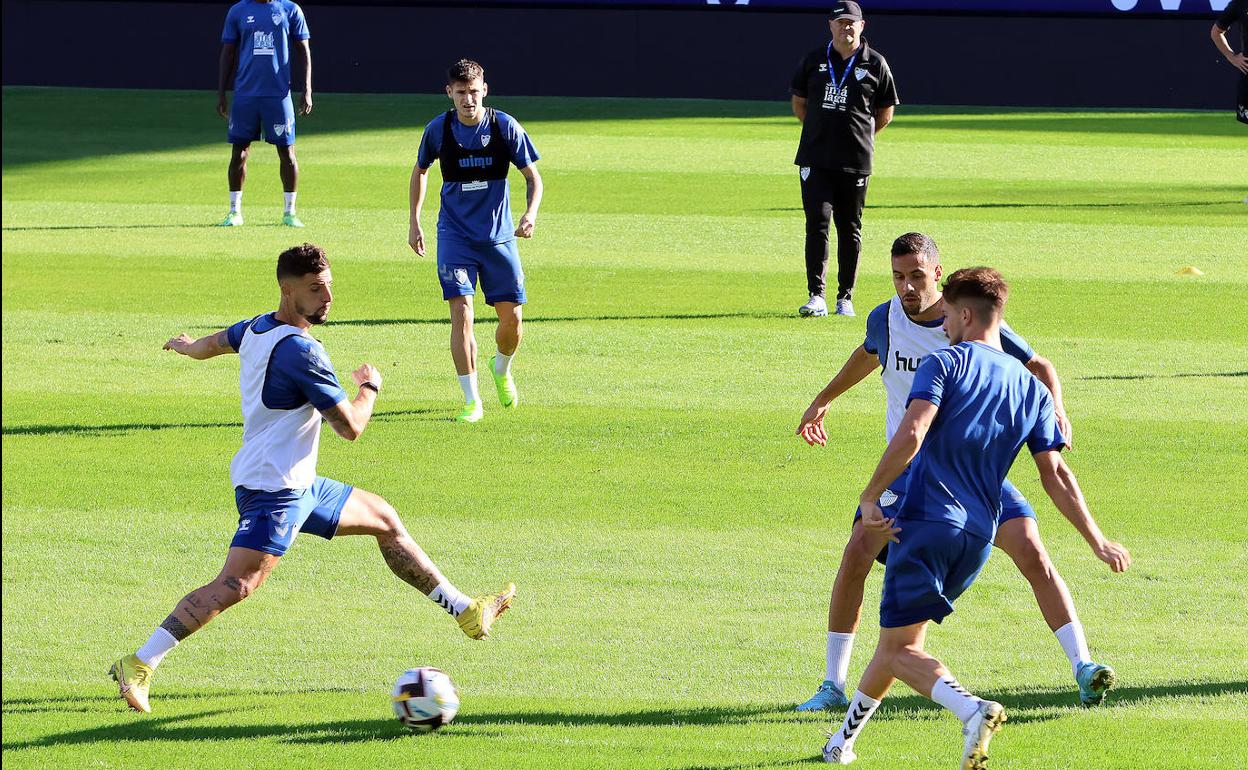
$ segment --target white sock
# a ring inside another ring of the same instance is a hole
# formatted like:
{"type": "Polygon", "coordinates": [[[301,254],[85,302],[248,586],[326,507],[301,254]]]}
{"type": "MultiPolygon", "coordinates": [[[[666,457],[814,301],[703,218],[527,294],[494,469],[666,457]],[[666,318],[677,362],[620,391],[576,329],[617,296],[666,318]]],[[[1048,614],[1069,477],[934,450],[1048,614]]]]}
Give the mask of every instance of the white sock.
{"type": "Polygon", "coordinates": [[[158,666],[168,652],[180,643],[163,627],[158,627],[146,643],[136,651],[136,655],[139,659],[154,669],[158,666]]]}
{"type": "Polygon", "coordinates": [[[480,401],[477,379],[477,374],[475,371],[467,375],[459,375],[458,378],[460,386],[463,391],[466,403],[475,403],[480,401]]]}
{"type": "Polygon", "coordinates": [[[460,591],[448,582],[441,582],[428,597],[453,616],[457,616],[465,610],[471,603],[472,599],[460,591]]]}
{"type": "Polygon", "coordinates": [[[1072,666],[1072,671],[1076,674],[1081,663],[1092,662],[1083,627],[1077,618],[1053,632],[1061,645],[1072,666]]]}
{"type": "Polygon", "coordinates": [[[977,711],[982,700],[968,692],[952,675],[947,674],[937,679],[929,698],[952,712],[965,724],[977,711]]]}
{"type": "Polygon", "coordinates": [[[289,214],[293,214],[295,211],[295,203],[297,192],[284,192],[284,213],[289,214]]]}
{"type": "Polygon", "coordinates": [[[855,634],[829,631],[827,638],[826,669],[825,679],[832,681],[834,685],[843,692],[845,691],[848,668],[855,634]]]}
{"type": "Polygon", "coordinates": [[[230,206],[230,213],[241,213],[241,206],[242,190],[229,192],[230,206]]]}
{"type": "Polygon", "coordinates": [[[838,744],[844,747],[851,747],[857,736],[866,722],[876,710],[882,702],[865,695],[860,691],[856,691],[852,699],[844,721],[841,730],[832,737],[833,746],[838,744]]]}
{"type": "Polygon", "coordinates": [[[500,351],[496,353],[494,369],[495,374],[499,376],[504,376],[509,372],[511,361],[515,354],[507,355],[503,354],[500,351]]]}

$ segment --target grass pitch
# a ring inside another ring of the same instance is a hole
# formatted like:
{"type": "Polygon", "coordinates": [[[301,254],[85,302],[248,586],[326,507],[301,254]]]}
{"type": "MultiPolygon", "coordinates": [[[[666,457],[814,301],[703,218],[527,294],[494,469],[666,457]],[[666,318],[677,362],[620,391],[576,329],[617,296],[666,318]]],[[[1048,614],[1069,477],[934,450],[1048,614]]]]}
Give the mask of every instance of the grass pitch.
{"type": "MultiPolygon", "coordinates": [[[[5,89],[3,108],[3,761],[10,767],[441,767],[756,768],[815,764],[829,719],[791,712],[822,679],[826,599],[855,500],[882,450],[883,390],[873,377],[834,405],[829,449],[810,449],[791,433],[804,407],[862,338],[866,310],[889,296],[887,246],[898,233],[919,228],[940,243],[947,267],[997,265],[1013,284],[1009,320],[1062,374],[1077,444],[1070,458],[1105,532],[1133,550],[1133,570],[1113,577],[1048,503],[1026,456],[1011,476],[1036,505],[1049,549],[1072,590],[1097,659],[1114,665],[1122,682],[1103,708],[1079,709],[1068,666],[1015,567],[999,552],[929,645],[973,691],[1005,702],[1011,718],[993,746],[994,768],[1240,768],[1248,766],[1248,647],[1244,640],[1248,546],[1248,335],[1244,132],[1226,115],[903,109],[881,138],[867,205],[857,320],[793,318],[804,297],[794,123],[783,105],[735,102],[494,98],[532,132],[548,188],[535,239],[521,243],[531,297],[526,340],[515,365],[524,407],[509,415],[491,403],[477,427],[450,423],[459,402],[433,263],[406,249],[406,185],[423,123],[447,106],[441,97],[322,95],[299,129],[301,233],[282,229],[275,153],[257,144],[244,199],[245,228],[211,229],[225,212],[226,144],[209,93],[5,89]],[[334,261],[337,301],[321,336],[342,376],[363,360],[381,366],[387,383],[370,431],[355,445],[326,436],[320,472],[384,494],[450,577],[469,592],[516,580],[520,596],[490,644],[468,642],[444,613],[389,574],[370,540],[301,538],[263,589],[173,652],[156,674],[150,717],[125,712],[104,670],[143,641],[183,593],[215,575],[236,522],[226,466],[241,436],[235,360],[190,361],[159,350],[178,331],[204,334],[275,306],[274,256],[303,238],[326,245],[334,261]],[[464,697],[457,723],[435,736],[409,737],[391,717],[387,690],[402,669],[423,664],[447,669],[464,697]]],[[[957,720],[900,684],[857,743],[861,768],[952,768],[960,747],[957,720]]],[[[880,570],[871,578],[850,683],[871,656],[880,570]]],[[[477,338],[489,352],[493,327],[483,306],[477,338]]],[[[436,195],[424,223],[434,233],[436,195]]]]}

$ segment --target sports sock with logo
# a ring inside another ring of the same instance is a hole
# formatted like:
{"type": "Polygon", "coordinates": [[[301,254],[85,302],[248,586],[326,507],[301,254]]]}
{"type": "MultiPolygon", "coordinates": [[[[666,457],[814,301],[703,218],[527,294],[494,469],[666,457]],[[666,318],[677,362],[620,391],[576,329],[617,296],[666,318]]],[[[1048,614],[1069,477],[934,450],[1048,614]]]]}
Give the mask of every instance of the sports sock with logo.
{"type": "Polygon", "coordinates": [[[429,598],[440,606],[450,614],[456,617],[464,611],[471,603],[472,599],[460,591],[448,582],[442,582],[429,594],[429,598]]]}
{"type": "Polygon", "coordinates": [[[1073,672],[1077,675],[1079,666],[1086,662],[1091,662],[1091,658],[1082,624],[1077,618],[1053,632],[1071,663],[1073,672]]]}
{"type": "Polygon", "coordinates": [[[494,373],[499,376],[503,376],[509,373],[511,362],[515,354],[505,355],[500,351],[496,353],[494,367],[494,373]]]}
{"type": "Polygon", "coordinates": [[[835,686],[843,692],[845,691],[848,667],[855,634],[828,631],[827,640],[826,667],[825,679],[833,682],[835,686]]]}
{"type": "Polygon", "coordinates": [[[831,741],[834,746],[838,744],[847,748],[851,747],[862,728],[879,706],[881,702],[866,695],[860,691],[856,691],[852,699],[844,721],[841,730],[832,737],[831,741]]]}
{"type": "Polygon", "coordinates": [[[154,669],[158,666],[168,652],[180,643],[163,627],[158,627],[145,644],[137,650],[136,656],[143,662],[154,669]]]}
{"type": "Polygon", "coordinates": [[[241,213],[241,206],[242,190],[229,192],[230,207],[229,211],[232,213],[241,213]]]}
{"type": "Polygon", "coordinates": [[[937,679],[929,698],[951,711],[965,724],[977,711],[982,700],[968,692],[951,674],[945,674],[937,679]]]}
{"type": "Polygon", "coordinates": [[[466,403],[475,403],[480,401],[477,379],[477,374],[475,371],[469,374],[458,376],[458,380],[464,395],[466,403]]]}
{"type": "Polygon", "coordinates": [[[293,214],[295,211],[296,192],[284,192],[284,214],[293,214]]]}

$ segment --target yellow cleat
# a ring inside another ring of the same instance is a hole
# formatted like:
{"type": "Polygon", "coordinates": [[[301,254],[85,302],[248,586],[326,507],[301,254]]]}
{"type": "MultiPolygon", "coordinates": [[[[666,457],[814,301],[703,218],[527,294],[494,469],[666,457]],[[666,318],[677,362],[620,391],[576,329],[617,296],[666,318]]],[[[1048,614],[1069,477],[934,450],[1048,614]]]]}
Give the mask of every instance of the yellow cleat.
{"type": "Polygon", "coordinates": [[[456,617],[461,630],[472,639],[481,640],[488,637],[493,622],[508,609],[516,592],[515,583],[509,583],[503,591],[499,593],[476,597],[468,607],[456,617]]]}
{"type": "Polygon", "coordinates": [[[119,685],[120,695],[132,709],[145,713],[150,713],[151,709],[149,704],[148,695],[153,669],[139,659],[133,653],[119,659],[110,669],[109,674],[119,685]]]}

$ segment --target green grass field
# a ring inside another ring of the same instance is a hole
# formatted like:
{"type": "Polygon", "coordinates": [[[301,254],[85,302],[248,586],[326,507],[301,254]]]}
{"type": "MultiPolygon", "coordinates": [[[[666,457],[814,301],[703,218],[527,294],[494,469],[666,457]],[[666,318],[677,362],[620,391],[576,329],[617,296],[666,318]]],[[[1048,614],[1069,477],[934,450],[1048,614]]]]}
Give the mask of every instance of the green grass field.
{"type": "MultiPolygon", "coordinates": [[[[1068,665],[1010,560],[998,552],[929,645],[972,691],[1005,702],[1011,718],[993,745],[993,768],[1248,768],[1248,482],[1248,330],[1246,136],[1227,114],[902,109],[881,139],[868,204],[856,319],[795,319],[804,295],[794,122],[781,103],[494,98],[533,134],[548,189],[535,239],[521,243],[530,296],[526,339],[515,366],[525,405],[468,428],[449,421],[460,403],[433,264],[406,248],[406,188],[422,125],[446,105],[440,97],[322,95],[300,127],[302,233],[282,229],[275,153],[258,144],[246,189],[244,229],[212,229],[226,210],[224,129],[209,93],[4,89],[3,115],[3,759],[7,767],[757,768],[816,764],[828,719],[791,712],[822,678],[827,597],[856,498],[882,451],[883,390],[873,377],[834,405],[829,448],[812,450],[792,434],[803,408],[862,339],[865,311],[889,296],[888,245],[902,231],[924,230],[940,243],[947,269],[987,262],[1012,280],[1009,320],[1062,373],[1077,444],[1070,458],[1104,530],[1133,550],[1134,568],[1113,577],[1048,502],[1025,455],[1011,476],[1037,506],[1048,546],[1075,596],[1096,657],[1116,667],[1122,683],[1101,709],[1079,709],[1068,665]],[[354,445],[325,435],[319,471],[384,494],[450,577],[468,592],[515,580],[520,597],[489,643],[468,642],[446,615],[389,573],[371,540],[301,538],[262,590],[171,653],[156,675],[151,716],[126,712],[104,670],[144,641],[182,594],[215,575],[237,521],[226,468],[241,436],[236,360],[191,361],[159,350],[178,331],[201,335],[276,306],[275,255],[303,238],[325,245],[334,260],[336,298],[330,324],[318,330],[342,377],[364,360],[382,368],[387,384],[370,431],[354,445]],[[464,701],[458,722],[435,736],[409,737],[391,717],[387,688],[405,667],[436,664],[454,676],[464,701]]],[[[861,768],[953,768],[961,746],[956,719],[900,684],[856,744],[861,768]]],[[[871,576],[850,685],[874,647],[881,570],[871,576]]],[[[477,338],[488,356],[493,329],[483,305],[477,338]]]]}

